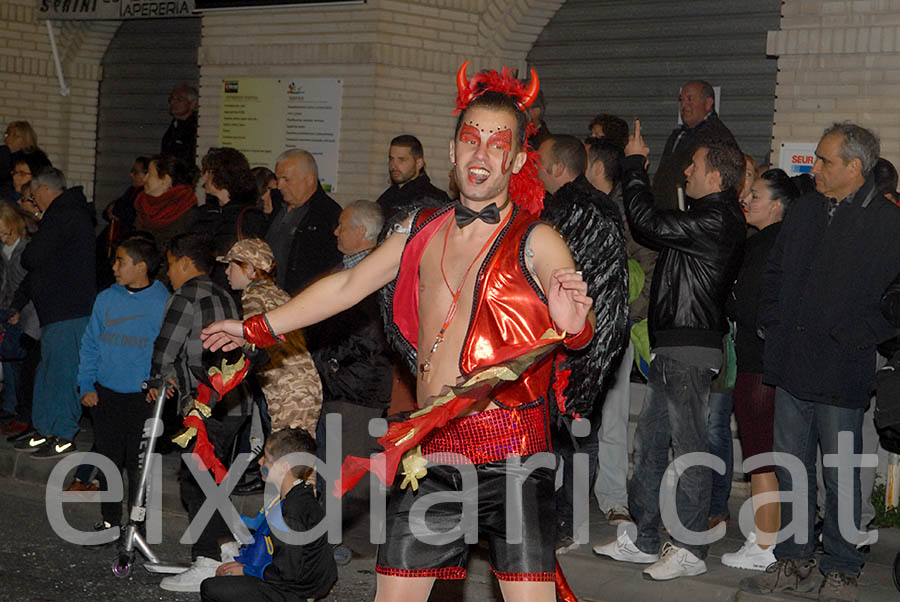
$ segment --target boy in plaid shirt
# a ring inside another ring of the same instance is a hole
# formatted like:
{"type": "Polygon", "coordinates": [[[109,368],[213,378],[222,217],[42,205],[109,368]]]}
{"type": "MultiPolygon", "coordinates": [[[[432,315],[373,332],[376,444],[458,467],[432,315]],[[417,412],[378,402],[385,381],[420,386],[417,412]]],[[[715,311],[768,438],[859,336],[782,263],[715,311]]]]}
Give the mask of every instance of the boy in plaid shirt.
{"type": "MultiPolygon", "coordinates": [[[[170,239],[167,252],[168,270],[167,274],[174,291],[167,304],[162,326],[154,345],[151,374],[155,379],[170,381],[177,391],[170,390],[169,398],[177,397],[179,409],[183,410],[196,392],[197,380],[191,371],[192,367],[204,370],[219,363],[214,354],[203,350],[199,335],[203,327],[215,321],[227,318],[238,318],[240,314],[230,294],[214,283],[208,275],[215,263],[212,244],[208,235],[197,233],[185,233],[170,239]]],[[[198,591],[202,580],[213,575],[220,562],[219,538],[231,539],[231,532],[219,513],[215,513],[192,548],[192,567],[185,572],[162,580],[161,588],[171,591],[198,591]]],[[[179,478],[182,501],[192,522],[205,500],[205,495],[186,466],[182,464],[179,478]]],[[[208,419],[207,426],[210,441],[218,450],[229,449],[228,434],[224,425],[213,417],[208,419]]],[[[147,400],[154,400],[158,391],[150,389],[147,400]]]]}
{"type": "Polygon", "coordinates": [[[201,368],[217,364],[213,353],[204,350],[199,335],[203,327],[217,320],[241,316],[230,294],[213,282],[208,275],[215,263],[211,241],[206,235],[198,233],[188,233],[179,235],[170,240],[167,252],[168,274],[174,293],[169,300],[161,329],[154,345],[151,374],[159,379],[169,379],[178,391],[179,409],[190,400],[197,387],[197,380],[190,370],[191,366],[201,368]]]}

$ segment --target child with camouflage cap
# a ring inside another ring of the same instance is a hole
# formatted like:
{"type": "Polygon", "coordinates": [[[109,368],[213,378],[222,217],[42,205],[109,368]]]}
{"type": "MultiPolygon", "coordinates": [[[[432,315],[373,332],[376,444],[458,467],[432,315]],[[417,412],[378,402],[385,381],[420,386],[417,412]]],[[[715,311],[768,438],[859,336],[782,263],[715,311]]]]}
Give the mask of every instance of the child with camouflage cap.
{"type": "MultiPolygon", "coordinates": [[[[273,431],[289,428],[301,428],[310,433],[315,433],[322,402],[322,388],[319,376],[301,333],[296,331],[286,335],[284,341],[267,349],[269,361],[257,370],[257,376],[267,402],[273,431]]],[[[251,238],[237,241],[224,256],[217,257],[217,261],[228,264],[226,272],[230,288],[242,291],[243,318],[269,311],[287,302],[291,297],[275,284],[274,272],[275,268],[274,255],[269,245],[261,239],[251,238]]]]}

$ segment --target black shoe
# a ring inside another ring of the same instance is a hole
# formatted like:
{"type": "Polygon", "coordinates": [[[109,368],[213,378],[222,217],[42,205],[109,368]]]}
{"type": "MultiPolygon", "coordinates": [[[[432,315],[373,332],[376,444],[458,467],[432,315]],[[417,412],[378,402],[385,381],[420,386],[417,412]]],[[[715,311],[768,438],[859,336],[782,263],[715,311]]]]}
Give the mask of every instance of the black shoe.
{"type": "Polygon", "coordinates": [[[265,483],[257,474],[255,477],[242,481],[232,490],[232,494],[241,496],[244,495],[248,495],[263,492],[265,488],[265,483]]]}
{"type": "Polygon", "coordinates": [[[36,452],[40,449],[48,445],[52,445],[54,438],[53,436],[45,436],[35,432],[28,437],[22,438],[16,441],[14,445],[14,450],[29,453],[36,452]]]}
{"type": "Polygon", "coordinates": [[[72,441],[64,439],[60,437],[52,437],[50,440],[33,454],[31,458],[43,460],[51,460],[59,458],[65,455],[76,451],[75,445],[72,441]]]}
{"type": "Polygon", "coordinates": [[[16,443],[22,440],[26,440],[38,434],[34,427],[29,426],[28,428],[20,433],[7,437],[7,441],[12,443],[16,443]]]}
{"type": "Polygon", "coordinates": [[[109,542],[92,546],[98,548],[107,548],[116,545],[119,541],[123,532],[119,525],[113,525],[103,520],[101,520],[93,525],[93,530],[97,532],[111,532],[115,533],[115,539],[109,542]]]}

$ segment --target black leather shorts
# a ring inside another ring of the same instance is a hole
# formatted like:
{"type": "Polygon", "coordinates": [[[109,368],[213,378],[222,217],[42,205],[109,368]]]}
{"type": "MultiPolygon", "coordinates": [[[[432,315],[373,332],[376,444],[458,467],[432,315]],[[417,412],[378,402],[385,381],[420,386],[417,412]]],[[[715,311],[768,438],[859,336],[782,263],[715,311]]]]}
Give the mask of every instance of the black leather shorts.
{"type": "Polygon", "coordinates": [[[556,510],[555,497],[555,472],[552,468],[541,467],[531,471],[524,465],[531,455],[482,464],[461,466],[428,464],[426,477],[420,481],[416,492],[398,487],[402,476],[394,482],[386,513],[386,543],[379,546],[376,569],[379,574],[406,577],[433,577],[445,579],[465,579],[468,547],[479,538],[487,540],[492,568],[498,579],[506,581],[553,581],[555,577],[556,510]],[[477,482],[477,487],[468,486],[468,481],[477,482]]]}

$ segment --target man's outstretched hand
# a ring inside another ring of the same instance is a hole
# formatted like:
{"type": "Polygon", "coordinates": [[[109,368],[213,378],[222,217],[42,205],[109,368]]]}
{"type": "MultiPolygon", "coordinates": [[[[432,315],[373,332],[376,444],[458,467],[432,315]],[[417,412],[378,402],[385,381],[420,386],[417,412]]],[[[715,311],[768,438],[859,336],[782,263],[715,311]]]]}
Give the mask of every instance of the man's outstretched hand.
{"type": "Polygon", "coordinates": [[[213,351],[223,350],[228,351],[242,347],[246,342],[243,336],[243,322],[238,320],[230,319],[212,323],[201,331],[200,337],[204,348],[213,351]]]}
{"type": "Polygon", "coordinates": [[[593,302],[591,298],[587,296],[587,284],[583,279],[580,273],[572,268],[557,268],[551,272],[548,296],[548,304],[550,315],[557,328],[572,334],[580,332],[584,325],[593,302]]]}
{"type": "Polygon", "coordinates": [[[639,155],[645,157],[645,168],[647,164],[647,158],[650,151],[641,134],[641,125],[639,119],[635,119],[633,132],[629,137],[624,150],[625,156],[639,155]]]}

